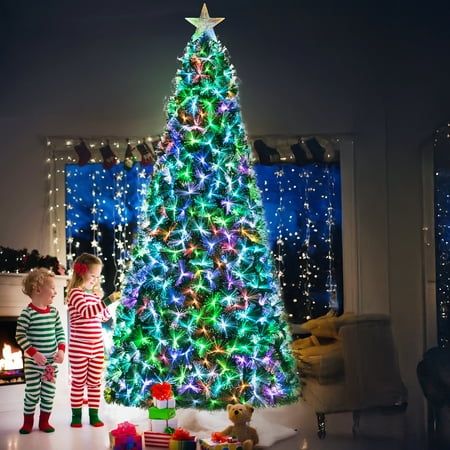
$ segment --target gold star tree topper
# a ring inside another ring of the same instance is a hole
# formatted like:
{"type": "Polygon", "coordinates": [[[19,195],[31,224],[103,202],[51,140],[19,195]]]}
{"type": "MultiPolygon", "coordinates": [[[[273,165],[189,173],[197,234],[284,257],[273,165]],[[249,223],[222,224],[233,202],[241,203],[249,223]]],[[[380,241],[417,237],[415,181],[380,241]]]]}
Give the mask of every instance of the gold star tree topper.
{"type": "Polygon", "coordinates": [[[196,27],[196,30],[193,36],[194,38],[198,38],[204,33],[212,39],[217,40],[215,33],[213,29],[214,27],[224,20],[224,18],[210,18],[206,3],[204,3],[199,18],[185,18],[187,21],[196,27]]]}

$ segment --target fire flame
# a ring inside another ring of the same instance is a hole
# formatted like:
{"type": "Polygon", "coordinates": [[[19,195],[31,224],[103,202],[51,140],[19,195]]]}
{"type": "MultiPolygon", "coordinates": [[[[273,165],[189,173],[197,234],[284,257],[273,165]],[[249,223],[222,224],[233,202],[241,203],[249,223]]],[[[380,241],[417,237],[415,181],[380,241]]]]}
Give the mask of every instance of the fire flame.
{"type": "Polygon", "coordinates": [[[4,358],[0,360],[0,370],[8,370],[23,369],[23,362],[22,355],[21,351],[13,352],[11,346],[4,343],[2,352],[4,358]]]}

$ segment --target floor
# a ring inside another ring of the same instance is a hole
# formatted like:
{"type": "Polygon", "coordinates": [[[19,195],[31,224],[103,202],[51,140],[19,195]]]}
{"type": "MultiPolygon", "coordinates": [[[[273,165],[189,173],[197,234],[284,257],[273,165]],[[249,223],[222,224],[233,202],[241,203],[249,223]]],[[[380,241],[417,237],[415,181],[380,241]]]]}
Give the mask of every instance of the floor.
{"type": "MultiPolygon", "coordinates": [[[[361,418],[359,434],[354,438],[352,434],[352,417],[350,413],[334,414],[327,417],[327,436],[322,441],[317,437],[315,415],[304,402],[298,404],[267,410],[257,410],[256,422],[263,420],[272,424],[275,429],[277,425],[299,430],[294,436],[277,442],[267,448],[276,450],[426,450],[426,445],[415,438],[411,440],[408,428],[408,412],[400,415],[363,414],[361,418]]],[[[18,431],[21,425],[22,415],[21,408],[11,411],[0,412],[0,450],[96,450],[109,448],[108,430],[113,429],[119,423],[127,420],[138,425],[140,431],[148,430],[148,422],[144,411],[137,409],[106,405],[101,406],[102,417],[106,426],[102,428],[93,428],[86,424],[80,429],[74,429],[69,426],[70,418],[70,410],[60,397],[55,403],[51,422],[56,429],[54,433],[48,434],[34,430],[30,435],[20,435],[18,431]]],[[[189,411],[179,410],[179,424],[188,423],[189,411]]]]}

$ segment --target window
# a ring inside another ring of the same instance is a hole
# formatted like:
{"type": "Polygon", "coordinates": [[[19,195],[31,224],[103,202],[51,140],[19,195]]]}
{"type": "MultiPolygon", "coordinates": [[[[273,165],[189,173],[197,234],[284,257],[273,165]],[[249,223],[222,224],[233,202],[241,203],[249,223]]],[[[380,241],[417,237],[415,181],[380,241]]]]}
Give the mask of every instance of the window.
{"type": "MultiPolygon", "coordinates": [[[[264,137],[264,142],[275,142],[275,164],[271,161],[256,165],[255,169],[268,225],[270,247],[274,253],[281,276],[280,281],[287,310],[292,321],[297,323],[322,314],[330,307],[341,311],[345,309],[357,312],[357,275],[356,226],[354,217],[353,166],[353,141],[349,138],[327,138],[321,141],[331,143],[340,156],[330,161],[311,158],[301,161],[291,148],[299,143],[299,137],[270,139],[264,137]]],[[[99,161],[82,166],[74,163],[73,148],[65,145],[71,139],[65,139],[59,150],[57,142],[50,150],[51,205],[53,250],[62,261],[67,253],[69,263],[74,256],[84,251],[98,253],[105,262],[106,290],[111,290],[123,277],[128,250],[137,226],[140,205],[145,194],[147,180],[151,173],[151,166],[142,166],[138,161],[129,169],[121,163],[105,170],[99,161]],[[67,249],[60,243],[66,241],[67,249]],[[65,215],[61,207],[65,204],[65,215]]],[[[120,148],[115,147],[121,161],[120,148]]]]}

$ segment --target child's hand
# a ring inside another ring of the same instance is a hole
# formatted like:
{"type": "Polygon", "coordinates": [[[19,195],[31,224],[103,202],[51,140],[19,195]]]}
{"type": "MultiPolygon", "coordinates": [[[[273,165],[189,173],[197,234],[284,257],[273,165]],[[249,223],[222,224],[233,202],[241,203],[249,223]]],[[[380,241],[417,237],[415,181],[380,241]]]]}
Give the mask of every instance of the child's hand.
{"type": "Polygon", "coordinates": [[[122,295],[120,291],[116,291],[114,292],[108,296],[108,297],[112,303],[117,301],[120,300],[122,295]]]}
{"type": "Polygon", "coordinates": [[[33,356],[33,360],[34,358],[35,363],[41,366],[45,365],[47,361],[47,359],[43,354],[38,351],[33,356]]]}
{"type": "Polygon", "coordinates": [[[106,297],[102,300],[107,307],[111,305],[111,304],[120,300],[121,296],[121,292],[117,291],[113,292],[113,293],[106,297]]]}
{"type": "Polygon", "coordinates": [[[54,359],[55,363],[61,364],[63,362],[65,353],[64,352],[64,351],[60,349],[55,354],[54,359]]]}

